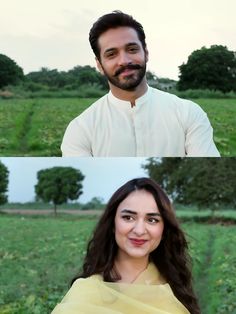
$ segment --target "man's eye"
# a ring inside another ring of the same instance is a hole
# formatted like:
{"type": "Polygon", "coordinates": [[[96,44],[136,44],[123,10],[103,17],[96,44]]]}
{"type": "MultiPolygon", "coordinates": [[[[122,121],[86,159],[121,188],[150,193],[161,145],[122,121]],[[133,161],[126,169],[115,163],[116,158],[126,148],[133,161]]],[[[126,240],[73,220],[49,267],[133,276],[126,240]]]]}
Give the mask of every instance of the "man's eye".
{"type": "Polygon", "coordinates": [[[110,52],[106,54],[107,59],[108,58],[111,58],[116,55],[115,54],[114,52],[110,52]]]}
{"type": "Polygon", "coordinates": [[[136,47],[131,47],[130,46],[129,51],[134,53],[134,52],[138,51],[138,48],[136,47]]]}

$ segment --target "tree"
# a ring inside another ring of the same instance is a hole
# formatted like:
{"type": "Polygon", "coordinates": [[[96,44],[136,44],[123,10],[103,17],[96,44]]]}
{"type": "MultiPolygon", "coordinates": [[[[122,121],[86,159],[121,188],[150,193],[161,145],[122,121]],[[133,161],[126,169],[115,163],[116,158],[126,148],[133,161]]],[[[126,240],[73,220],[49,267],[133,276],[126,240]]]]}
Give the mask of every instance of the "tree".
{"type": "Polygon", "coordinates": [[[8,85],[9,84],[14,84],[23,79],[24,77],[23,71],[22,68],[17,65],[15,61],[6,56],[7,55],[0,54],[0,88],[1,88],[8,85]]]}
{"type": "Polygon", "coordinates": [[[103,198],[99,197],[93,197],[90,201],[83,205],[82,209],[84,210],[91,209],[95,209],[93,210],[99,209],[103,209],[105,206],[103,198]]]}
{"type": "Polygon", "coordinates": [[[201,208],[210,208],[214,210],[218,209],[222,206],[229,205],[236,206],[236,158],[167,158],[159,159],[151,158],[143,167],[146,169],[149,175],[163,186],[172,198],[179,203],[189,205],[194,204],[201,208]]]}
{"type": "Polygon", "coordinates": [[[66,72],[58,72],[58,70],[56,69],[51,70],[45,67],[41,67],[40,71],[31,72],[26,75],[27,81],[30,82],[41,84],[45,86],[51,87],[55,87],[59,88],[64,87],[67,83],[67,79],[66,72]]]}
{"type": "Polygon", "coordinates": [[[76,66],[72,69],[68,71],[60,71],[60,72],[56,69],[51,70],[47,68],[43,67],[40,71],[31,72],[26,75],[27,83],[26,85],[30,87],[29,83],[41,84],[48,87],[53,88],[61,88],[70,86],[73,89],[77,89],[82,86],[87,85],[91,85],[100,87],[104,89],[108,89],[107,79],[99,73],[95,68],[88,65],[85,66],[76,66]]]}
{"type": "Polygon", "coordinates": [[[42,200],[46,202],[52,202],[54,205],[54,212],[57,216],[57,205],[65,203],[69,200],[77,200],[82,193],[82,185],[81,181],[84,179],[84,175],[77,169],[70,167],[54,167],[48,169],[40,170],[37,174],[38,182],[35,187],[36,196],[38,200],[42,200]]]}
{"type": "Polygon", "coordinates": [[[0,204],[3,204],[7,202],[7,195],[6,195],[8,184],[8,176],[9,172],[5,165],[0,161],[0,204]]]}
{"type": "Polygon", "coordinates": [[[179,66],[180,72],[179,81],[176,87],[180,90],[195,89],[200,89],[219,90],[223,92],[236,91],[236,52],[227,50],[227,47],[220,45],[213,45],[209,48],[203,47],[199,50],[193,51],[189,57],[187,63],[179,66]]]}
{"type": "Polygon", "coordinates": [[[68,71],[68,76],[70,83],[77,87],[82,85],[89,84],[93,85],[93,84],[101,86],[101,88],[107,89],[108,87],[107,81],[105,77],[98,72],[95,68],[88,65],[84,66],[76,66],[72,69],[68,71]]]}

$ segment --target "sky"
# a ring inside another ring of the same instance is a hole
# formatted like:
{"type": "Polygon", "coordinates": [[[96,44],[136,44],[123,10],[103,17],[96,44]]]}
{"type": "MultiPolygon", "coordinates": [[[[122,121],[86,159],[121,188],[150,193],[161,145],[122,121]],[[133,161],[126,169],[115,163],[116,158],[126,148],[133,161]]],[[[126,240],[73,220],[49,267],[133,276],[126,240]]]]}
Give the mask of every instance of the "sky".
{"type": "Polygon", "coordinates": [[[83,194],[79,197],[79,202],[84,203],[90,201],[92,197],[101,197],[106,202],[118,188],[129,180],[138,177],[147,177],[148,175],[141,166],[142,164],[146,163],[146,158],[133,157],[119,158],[85,158],[37,157],[2,157],[0,160],[9,170],[8,202],[20,202],[22,203],[34,201],[35,198],[34,187],[37,182],[37,172],[42,169],[51,168],[55,166],[69,166],[80,170],[85,176],[85,178],[82,183],[83,185],[83,194]]]}
{"type": "Polygon", "coordinates": [[[230,50],[236,50],[236,0],[230,0],[149,0],[142,1],[132,0],[85,0],[39,0],[0,0],[0,53],[4,54],[16,61],[23,69],[25,74],[32,71],[38,71],[42,66],[51,69],[68,70],[77,65],[87,65],[96,66],[93,54],[88,41],[88,33],[93,23],[102,15],[115,10],[121,10],[126,13],[130,14],[142,24],[146,33],[149,56],[148,69],[155,73],[158,77],[168,77],[172,79],[178,79],[179,71],[178,66],[187,62],[188,56],[195,50],[199,49],[203,46],[209,47],[214,44],[226,45],[230,50]]]}

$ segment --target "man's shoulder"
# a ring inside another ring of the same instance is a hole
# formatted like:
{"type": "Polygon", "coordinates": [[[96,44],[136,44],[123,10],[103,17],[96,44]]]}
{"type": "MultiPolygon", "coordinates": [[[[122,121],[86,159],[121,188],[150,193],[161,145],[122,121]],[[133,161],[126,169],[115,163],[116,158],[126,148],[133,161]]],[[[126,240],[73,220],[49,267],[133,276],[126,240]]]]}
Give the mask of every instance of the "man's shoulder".
{"type": "Polygon", "coordinates": [[[86,109],[71,121],[74,123],[85,121],[87,121],[87,122],[91,121],[99,115],[99,111],[100,112],[104,110],[104,107],[107,102],[107,95],[109,94],[105,94],[105,95],[98,99],[86,108],[86,109]]]}
{"type": "Polygon", "coordinates": [[[164,99],[173,99],[178,98],[177,96],[168,92],[152,87],[150,87],[150,90],[154,96],[157,96],[164,99]]]}
{"type": "Polygon", "coordinates": [[[153,97],[157,99],[160,103],[166,106],[175,107],[180,107],[187,108],[198,107],[198,105],[192,101],[190,100],[181,98],[174,94],[154,88],[151,88],[151,90],[153,97]]]}
{"type": "Polygon", "coordinates": [[[102,108],[103,108],[103,107],[107,102],[107,98],[108,94],[105,94],[105,95],[101,97],[94,102],[86,109],[81,113],[81,115],[85,113],[91,113],[102,108]]]}

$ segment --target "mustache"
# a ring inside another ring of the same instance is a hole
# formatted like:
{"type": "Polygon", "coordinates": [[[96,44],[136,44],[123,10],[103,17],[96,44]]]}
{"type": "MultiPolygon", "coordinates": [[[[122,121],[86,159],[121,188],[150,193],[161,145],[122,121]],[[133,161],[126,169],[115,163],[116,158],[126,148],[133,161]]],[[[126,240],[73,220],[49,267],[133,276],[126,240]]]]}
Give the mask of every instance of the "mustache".
{"type": "Polygon", "coordinates": [[[138,64],[130,64],[128,65],[120,67],[117,71],[116,71],[114,76],[118,76],[120,74],[124,71],[128,69],[140,69],[143,67],[138,64]]]}

